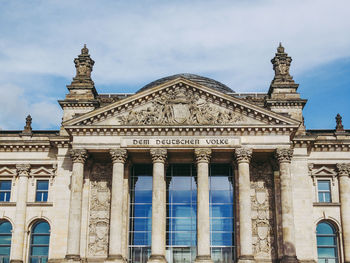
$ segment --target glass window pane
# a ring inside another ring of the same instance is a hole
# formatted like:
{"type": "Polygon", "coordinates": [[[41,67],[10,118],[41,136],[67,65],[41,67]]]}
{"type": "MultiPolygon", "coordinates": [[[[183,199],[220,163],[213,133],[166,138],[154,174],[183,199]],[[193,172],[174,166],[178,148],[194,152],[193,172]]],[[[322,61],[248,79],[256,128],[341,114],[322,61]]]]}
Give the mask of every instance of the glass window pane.
{"type": "Polygon", "coordinates": [[[132,230],[137,231],[151,231],[152,224],[151,222],[151,218],[134,218],[134,225],[133,223],[134,229],[132,230]]]}
{"type": "Polygon", "coordinates": [[[175,191],[171,191],[169,195],[169,202],[176,203],[191,203],[192,201],[192,191],[190,190],[177,190],[175,191]]]}
{"type": "Polygon", "coordinates": [[[40,255],[44,256],[48,255],[48,249],[50,248],[46,247],[40,247],[32,246],[31,253],[32,256],[40,256],[40,255]]]}
{"type": "Polygon", "coordinates": [[[171,208],[171,216],[174,217],[195,217],[196,215],[195,207],[190,204],[186,205],[186,204],[182,205],[172,205],[171,208]]]}
{"type": "Polygon", "coordinates": [[[232,233],[226,232],[212,232],[211,239],[211,241],[212,245],[219,246],[232,246],[233,242],[232,241],[232,233]]]}
{"type": "Polygon", "coordinates": [[[229,182],[229,177],[225,176],[211,176],[210,179],[210,189],[213,190],[230,190],[232,185],[231,184],[230,180],[229,182]]]}
{"type": "Polygon", "coordinates": [[[317,234],[319,235],[320,234],[334,234],[334,232],[333,228],[330,224],[326,223],[319,223],[316,230],[317,230],[317,234]]]}
{"type": "Polygon", "coordinates": [[[9,257],[10,253],[10,246],[6,246],[8,247],[0,247],[0,255],[8,255],[9,257]]]}
{"type": "Polygon", "coordinates": [[[133,235],[133,245],[150,245],[151,243],[151,233],[149,232],[134,232],[133,235]]]}
{"type": "Polygon", "coordinates": [[[211,198],[211,202],[214,203],[232,203],[233,201],[233,195],[232,191],[228,190],[211,190],[210,192],[211,198]]]}
{"type": "Polygon", "coordinates": [[[336,254],[336,250],[333,248],[320,248],[319,246],[318,251],[318,257],[329,258],[335,258],[336,254]]]}
{"type": "Polygon", "coordinates": [[[0,181],[0,190],[11,190],[11,181],[0,181]]]}
{"type": "Polygon", "coordinates": [[[50,236],[48,235],[37,235],[32,237],[32,244],[48,245],[49,243],[50,236]]]}
{"type": "Polygon", "coordinates": [[[233,206],[232,204],[230,205],[211,205],[211,217],[233,217],[233,206]]]}
{"type": "Polygon", "coordinates": [[[134,189],[135,191],[142,190],[152,190],[152,177],[150,176],[139,176],[138,178],[134,178],[134,180],[136,180],[135,188],[134,189]]]}
{"type": "Polygon", "coordinates": [[[152,205],[148,205],[148,204],[141,205],[135,204],[133,208],[134,208],[134,217],[151,217],[152,215],[152,205]]]}
{"type": "Polygon", "coordinates": [[[34,226],[33,233],[38,233],[49,234],[50,228],[49,224],[46,222],[40,222],[35,225],[34,226]]]}
{"type": "Polygon", "coordinates": [[[330,182],[328,181],[318,181],[318,190],[325,190],[330,191],[330,182]]]}
{"type": "Polygon", "coordinates": [[[12,230],[12,226],[10,222],[6,221],[3,221],[0,225],[0,233],[8,233],[10,234],[12,230]]]}
{"type": "Polygon", "coordinates": [[[134,195],[134,203],[152,203],[152,190],[138,190],[133,193],[134,195]]]}
{"type": "Polygon", "coordinates": [[[232,232],[233,230],[233,219],[231,218],[221,218],[219,219],[211,219],[211,230],[214,231],[225,231],[232,232]]]}
{"type": "Polygon", "coordinates": [[[11,245],[11,237],[13,236],[9,235],[3,235],[1,236],[0,237],[0,245],[11,245]]]}
{"type": "Polygon", "coordinates": [[[171,219],[171,225],[172,223],[170,230],[173,231],[194,231],[196,228],[196,221],[191,218],[175,218],[171,219]]]}
{"type": "Polygon", "coordinates": [[[48,180],[38,180],[37,183],[37,190],[48,190],[49,182],[48,180]]]}

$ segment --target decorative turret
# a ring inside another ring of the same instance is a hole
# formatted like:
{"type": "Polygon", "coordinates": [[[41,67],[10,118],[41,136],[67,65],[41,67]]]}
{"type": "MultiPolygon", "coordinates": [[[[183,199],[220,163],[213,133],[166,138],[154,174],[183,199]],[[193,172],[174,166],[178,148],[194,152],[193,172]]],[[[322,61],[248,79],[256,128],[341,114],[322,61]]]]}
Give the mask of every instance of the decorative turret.
{"type": "Polygon", "coordinates": [[[76,74],[72,81],[70,85],[66,85],[69,92],[64,100],[60,100],[59,103],[64,111],[63,118],[63,122],[85,113],[93,110],[100,105],[96,99],[97,95],[93,80],[91,78],[91,74],[95,62],[91,59],[88,48],[84,45],[85,46],[81,49],[81,53],[74,60],[76,70],[76,74]]]}
{"type": "Polygon", "coordinates": [[[290,66],[293,59],[286,53],[284,48],[281,43],[280,43],[277,49],[277,53],[275,53],[275,57],[271,60],[275,74],[270,86],[268,94],[268,98],[266,100],[266,107],[275,112],[288,115],[290,117],[297,120],[301,123],[299,130],[299,134],[303,134],[305,132],[305,128],[303,123],[303,119],[302,110],[308,100],[300,99],[300,95],[297,91],[299,84],[295,83],[295,82],[290,74],[290,66]]]}

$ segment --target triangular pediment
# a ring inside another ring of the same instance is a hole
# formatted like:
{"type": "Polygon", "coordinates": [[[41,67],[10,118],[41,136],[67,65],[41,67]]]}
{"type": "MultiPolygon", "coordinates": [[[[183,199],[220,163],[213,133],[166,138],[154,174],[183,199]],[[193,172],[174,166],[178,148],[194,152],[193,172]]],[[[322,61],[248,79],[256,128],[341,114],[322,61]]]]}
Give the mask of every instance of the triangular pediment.
{"type": "Polygon", "coordinates": [[[15,176],[16,174],[16,170],[15,168],[11,168],[4,166],[6,167],[1,167],[0,170],[0,176],[15,176]]]}
{"type": "Polygon", "coordinates": [[[299,122],[289,118],[231,96],[180,77],[173,80],[135,94],[131,96],[63,123],[64,127],[86,127],[97,126],[106,127],[117,126],[121,127],[132,126],[144,127],[145,126],[154,126],[158,127],[165,126],[260,126],[280,126],[299,127],[299,122]]]}
{"type": "Polygon", "coordinates": [[[31,169],[31,175],[34,176],[54,176],[54,169],[52,168],[47,168],[43,166],[33,169],[31,169]]]}
{"type": "Polygon", "coordinates": [[[312,175],[317,176],[336,176],[337,174],[334,170],[324,166],[323,166],[318,169],[314,171],[312,171],[312,175]]]}

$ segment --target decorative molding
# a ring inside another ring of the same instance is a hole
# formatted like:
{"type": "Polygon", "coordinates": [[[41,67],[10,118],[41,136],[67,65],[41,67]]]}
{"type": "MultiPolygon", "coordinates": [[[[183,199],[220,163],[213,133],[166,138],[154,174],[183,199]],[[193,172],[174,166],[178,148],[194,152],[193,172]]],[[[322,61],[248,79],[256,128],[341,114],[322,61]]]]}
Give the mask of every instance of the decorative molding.
{"type": "Polygon", "coordinates": [[[110,196],[111,192],[110,187],[110,182],[112,174],[112,169],[111,164],[95,163],[92,169],[90,179],[90,208],[89,213],[88,244],[88,251],[89,255],[97,257],[98,256],[102,256],[106,257],[108,252],[109,229],[110,211],[110,196]]]}
{"type": "Polygon", "coordinates": [[[74,164],[76,162],[81,163],[85,163],[85,162],[88,157],[88,153],[86,149],[71,149],[70,154],[74,164]]]}
{"type": "Polygon", "coordinates": [[[163,148],[153,148],[155,149],[150,149],[150,153],[152,158],[152,160],[155,164],[155,162],[160,162],[165,163],[167,156],[167,150],[163,148]]]}
{"type": "Polygon", "coordinates": [[[110,153],[113,163],[125,163],[127,158],[127,150],[125,149],[112,149],[111,148],[110,153]]]}
{"type": "Polygon", "coordinates": [[[249,163],[251,159],[252,155],[253,152],[251,148],[243,147],[241,148],[236,148],[234,154],[237,161],[237,163],[245,162],[249,163]]]}
{"type": "Polygon", "coordinates": [[[28,177],[30,173],[30,171],[31,165],[29,164],[17,164],[16,167],[18,176],[24,176],[28,177]]]}
{"type": "Polygon", "coordinates": [[[195,155],[197,163],[206,162],[204,163],[209,163],[209,162],[211,158],[211,153],[212,153],[211,149],[205,148],[197,148],[199,149],[195,149],[195,155]]]}
{"type": "Polygon", "coordinates": [[[290,163],[293,156],[293,149],[291,148],[277,148],[275,154],[276,159],[280,162],[278,163],[288,162],[290,163]]]}
{"type": "Polygon", "coordinates": [[[323,166],[316,168],[315,169],[315,165],[310,163],[311,164],[308,164],[309,171],[309,175],[311,176],[313,181],[313,185],[316,186],[317,180],[317,178],[331,178],[332,184],[334,187],[335,183],[335,178],[338,174],[337,173],[334,169],[323,165],[323,166]]]}

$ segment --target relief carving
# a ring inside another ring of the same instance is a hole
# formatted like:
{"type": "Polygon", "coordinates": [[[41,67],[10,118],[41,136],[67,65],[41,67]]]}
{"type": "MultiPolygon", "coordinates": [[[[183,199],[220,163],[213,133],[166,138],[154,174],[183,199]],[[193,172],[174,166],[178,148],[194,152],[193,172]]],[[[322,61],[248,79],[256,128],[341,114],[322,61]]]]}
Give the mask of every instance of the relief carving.
{"type": "Polygon", "coordinates": [[[112,172],[111,164],[107,164],[95,163],[93,166],[90,178],[90,203],[89,226],[89,230],[88,251],[91,256],[107,256],[108,249],[109,231],[110,203],[110,180],[112,172]]]}
{"type": "Polygon", "coordinates": [[[162,94],[159,98],[152,102],[147,108],[140,110],[133,110],[120,118],[121,124],[128,125],[138,125],[142,124],[146,125],[155,124],[161,125],[174,124],[232,124],[245,121],[245,117],[242,115],[222,108],[201,98],[198,94],[184,87],[176,87],[176,88],[167,92],[162,94]]]}
{"type": "Polygon", "coordinates": [[[251,194],[252,209],[253,242],[253,246],[255,258],[260,259],[275,259],[274,222],[273,210],[274,212],[273,197],[273,172],[270,165],[267,163],[259,164],[261,163],[252,163],[251,168],[251,183],[252,195],[251,194]]]}

